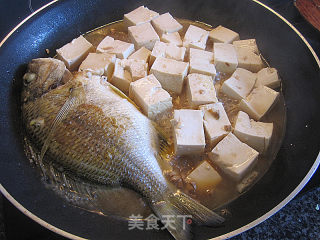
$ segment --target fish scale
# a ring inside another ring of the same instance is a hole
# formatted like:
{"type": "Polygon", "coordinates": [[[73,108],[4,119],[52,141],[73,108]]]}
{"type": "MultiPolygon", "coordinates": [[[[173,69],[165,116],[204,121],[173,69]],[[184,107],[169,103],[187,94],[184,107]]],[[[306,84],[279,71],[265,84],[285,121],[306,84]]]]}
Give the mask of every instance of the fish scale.
{"type": "MultiPolygon", "coordinates": [[[[122,108],[126,107],[126,102],[120,99],[118,108],[105,109],[104,114],[98,106],[107,104],[102,104],[102,98],[97,103],[85,104],[78,106],[78,108],[70,111],[67,118],[60,123],[61,127],[55,132],[50,146],[48,150],[48,154],[51,158],[55,159],[67,169],[77,169],[78,174],[87,178],[99,180],[104,179],[103,183],[113,184],[118,183],[126,176],[126,180],[133,178],[135,176],[140,175],[142,179],[151,179],[137,184],[139,191],[144,191],[146,182],[154,182],[155,178],[146,174],[142,173],[145,169],[153,169],[156,167],[144,158],[149,154],[148,158],[156,158],[150,154],[155,151],[146,150],[145,146],[151,146],[150,142],[139,147],[139,152],[132,151],[133,147],[127,144],[125,138],[131,137],[134,142],[140,142],[142,137],[148,133],[134,134],[130,132],[136,133],[145,129],[145,127],[140,127],[135,118],[131,121],[123,121],[131,118],[123,112],[130,112],[122,108]],[[135,159],[130,161],[124,161],[123,168],[124,174],[113,169],[117,168],[116,162],[112,162],[108,169],[104,169],[107,158],[108,153],[121,159],[135,159]],[[109,139],[105,144],[104,148],[96,148],[96,145],[101,146],[100,139],[109,139]],[[105,135],[112,127],[115,133],[111,138],[105,135]],[[146,165],[142,168],[139,168],[134,165],[141,164],[146,165]],[[113,146],[126,146],[119,149],[113,146]],[[131,130],[124,133],[126,128],[131,130]],[[105,154],[99,154],[102,150],[105,154]],[[120,118],[117,122],[116,117],[120,118]],[[70,152],[74,153],[70,156],[70,152]]],[[[36,100],[36,103],[31,103],[36,107],[32,109],[40,114],[42,117],[46,118],[48,123],[53,122],[55,116],[59,110],[58,106],[63,104],[67,96],[62,97],[62,92],[69,93],[61,89],[48,93],[41,98],[36,100]],[[42,108],[47,111],[54,114],[42,113],[42,108]],[[62,99],[55,96],[58,94],[62,99]],[[50,103],[45,101],[46,98],[50,103]]],[[[146,189],[152,193],[158,190],[159,184],[149,184],[146,189]]],[[[158,178],[164,180],[158,167],[158,178]]],[[[32,113],[32,117],[26,116],[26,118],[35,118],[40,116],[32,113]]],[[[47,132],[49,127],[45,127],[42,131],[47,132]]],[[[146,118],[139,113],[138,118],[146,118]]],[[[128,105],[130,109],[134,106],[128,105]]],[[[40,132],[36,131],[35,135],[40,132]]],[[[40,141],[44,141],[43,137],[40,141]]],[[[44,134],[39,135],[44,137],[44,134]]]]}

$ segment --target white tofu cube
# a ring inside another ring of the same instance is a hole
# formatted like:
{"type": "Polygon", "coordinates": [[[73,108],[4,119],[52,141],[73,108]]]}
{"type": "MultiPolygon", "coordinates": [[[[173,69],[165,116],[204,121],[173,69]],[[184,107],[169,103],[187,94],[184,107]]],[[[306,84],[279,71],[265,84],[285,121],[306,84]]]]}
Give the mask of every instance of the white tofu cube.
{"type": "Polygon", "coordinates": [[[197,27],[193,25],[190,25],[185,34],[183,42],[183,46],[187,48],[194,48],[203,49],[203,51],[206,47],[206,43],[208,38],[209,32],[201,28],[197,27]]]}
{"type": "Polygon", "coordinates": [[[57,54],[57,58],[63,61],[68,69],[71,71],[77,70],[82,61],[86,58],[89,53],[93,51],[93,47],[91,43],[86,40],[83,36],[79,36],[78,38],[72,40],[71,42],[56,50],[57,54]]]}
{"type": "Polygon", "coordinates": [[[233,73],[237,67],[238,66],[238,62],[235,48],[232,44],[220,43],[214,43],[214,63],[217,71],[227,73],[233,73]]]}
{"type": "Polygon", "coordinates": [[[235,46],[238,62],[238,67],[247,69],[248,70],[256,73],[264,67],[264,64],[259,54],[259,52],[255,39],[247,39],[249,40],[244,40],[234,41],[233,44],[235,46]]]}
{"type": "Polygon", "coordinates": [[[278,98],[279,94],[279,93],[267,87],[263,86],[259,86],[259,87],[253,89],[251,93],[248,95],[246,99],[242,99],[239,105],[239,108],[243,111],[249,114],[250,117],[256,120],[260,120],[269,110],[278,98]]]}
{"type": "Polygon", "coordinates": [[[135,81],[139,79],[147,76],[148,64],[142,60],[130,59],[125,59],[121,60],[121,65],[122,65],[124,69],[129,71],[131,75],[132,81],[135,81]]]}
{"type": "Polygon", "coordinates": [[[214,61],[214,56],[213,52],[203,50],[199,49],[191,48],[189,50],[189,60],[199,60],[204,61],[209,63],[213,63],[214,61]]]}
{"type": "Polygon", "coordinates": [[[261,153],[266,151],[269,145],[270,140],[272,136],[273,128],[273,123],[271,123],[257,122],[249,118],[248,114],[244,113],[246,112],[239,111],[236,121],[234,131],[234,135],[238,137],[241,141],[247,144],[261,153]]]}
{"type": "Polygon", "coordinates": [[[191,107],[194,107],[205,104],[210,103],[218,102],[216,95],[216,92],[214,86],[212,77],[206,75],[194,73],[187,75],[187,87],[186,85],[187,91],[186,90],[187,96],[187,100],[191,107]]]}
{"type": "Polygon", "coordinates": [[[153,49],[152,50],[150,57],[150,62],[149,64],[151,67],[157,57],[165,57],[166,51],[166,47],[167,47],[166,43],[158,41],[155,44],[153,49]]]}
{"type": "Polygon", "coordinates": [[[149,58],[151,54],[151,51],[145,48],[146,47],[141,47],[141,48],[129,56],[128,59],[142,60],[147,63],[149,62],[149,58]]]}
{"type": "Polygon", "coordinates": [[[195,185],[197,191],[206,192],[215,188],[222,180],[221,176],[219,174],[207,161],[204,161],[194,169],[186,178],[185,181],[193,184],[191,185],[195,185]]]}
{"type": "Polygon", "coordinates": [[[116,54],[116,57],[120,59],[125,59],[131,54],[134,52],[134,45],[131,43],[124,42],[119,40],[115,40],[111,37],[110,36],[106,36],[99,44],[97,47],[97,52],[101,53],[105,53],[116,54]]]}
{"type": "Polygon", "coordinates": [[[110,79],[112,75],[114,69],[114,65],[116,58],[114,54],[102,53],[89,53],[89,54],[86,59],[82,62],[79,68],[79,71],[91,72],[92,74],[97,75],[102,75],[107,76],[108,79],[110,79]]]}
{"type": "Polygon", "coordinates": [[[213,147],[232,130],[231,124],[223,106],[221,102],[216,102],[218,103],[209,104],[200,106],[199,109],[203,111],[204,117],[204,127],[208,146],[211,148],[213,147]]]}
{"type": "Polygon", "coordinates": [[[255,85],[256,87],[260,86],[260,85],[269,87],[274,89],[280,87],[280,81],[277,70],[275,68],[271,68],[267,67],[269,68],[264,68],[260,70],[257,74],[257,80],[255,85]]]}
{"type": "Polygon", "coordinates": [[[224,82],[221,89],[223,93],[232,98],[239,100],[246,98],[253,88],[255,84],[256,80],[256,74],[253,73],[245,69],[239,68],[237,68],[230,78],[225,81],[224,82]]]}
{"type": "Polygon", "coordinates": [[[148,76],[131,83],[129,90],[129,96],[142,110],[145,115],[149,118],[153,120],[158,116],[163,113],[171,109],[172,109],[172,99],[168,92],[163,89],[157,79],[152,75],[148,76]]]}
{"type": "Polygon", "coordinates": [[[239,35],[238,33],[231,30],[220,25],[219,26],[215,28],[209,32],[209,38],[211,38],[214,42],[223,43],[231,43],[236,40],[239,40],[239,35]]]}
{"type": "Polygon", "coordinates": [[[138,49],[142,47],[144,47],[150,50],[150,51],[153,49],[155,42],[160,40],[158,35],[150,23],[146,23],[136,26],[132,26],[128,28],[128,33],[131,40],[134,44],[136,49],[138,49]]]}
{"type": "Polygon", "coordinates": [[[188,70],[189,64],[185,62],[178,61],[161,57],[157,57],[150,70],[150,73],[155,75],[155,76],[161,84],[164,89],[168,91],[170,91],[174,93],[179,94],[181,93],[183,86],[185,76],[186,77],[188,70]]]}
{"type": "Polygon", "coordinates": [[[157,41],[151,53],[150,58],[150,65],[152,65],[157,57],[163,57],[176,60],[179,61],[183,61],[185,56],[186,48],[182,47],[178,47],[175,45],[158,41],[157,41]]]}
{"type": "Polygon", "coordinates": [[[174,119],[172,120],[175,152],[178,155],[183,155],[198,154],[204,152],[205,144],[205,139],[203,127],[203,120],[202,111],[200,110],[180,109],[182,110],[174,110],[174,119]]]}
{"type": "MultiPolygon", "coordinates": [[[[113,46],[113,50],[109,50],[105,51],[110,53],[116,54],[117,58],[124,59],[125,59],[135,51],[134,44],[125,42],[124,41],[116,40],[115,39],[113,46]]],[[[103,52],[105,52],[104,51],[100,51],[103,52]]]]}
{"type": "Polygon", "coordinates": [[[192,48],[190,48],[189,55],[189,60],[190,64],[189,73],[197,73],[212,76],[213,80],[215,78],[216,74],[216,70],[214,64],[213,65],[214,57],[213,52],[206,51],[198,49],[192,48]]]}
{"type": "MultiPolygon", "coordinates": [[[[147,76],[134,82],[133,81],[131,85],[130,83],[129,94],[129,98],[130,98],[136,102],[137,94],[136,96],[137,91],[136,90],[140,91],[139,89],[145,88],[147,89],[151,89],[151,91],[153,87],[160,87],[161,89],[161,85],[160,83],[153,74],[151,74],[147,76]]],[[[144,91],[146,92],[148,91],[144,91]]],[[[147,93],[143,93],[145,94],[147,93]]]]}
{"type": "Polygon", "coordinates": [[[166,55],[165,53],[166,58],[174,59],[178,61],[184,61],[186,50],[186,48],[184,47],[179,47],[173,44],[167,43],[166,51],[166,55]]]}
{"type": "Polygon", "coordinates": [[[129,90],[130,83],[133,81],[130,73],[129,70],[125,69],[125,66],[122,64],[120,59],[116,59],[113,76],[112,77],[110,81],[109,81],[110,83],[118,88],[126,94],[128,94],[129,90]]]}
{"type": "Polygon", "coordinates": [[[237,48],[236,46],[236,50],[238,62],[238,67],[247,69],[248,70],[253,72],[257,72],[263,68],[264,66],[264,64],[260,56],[252,51],[248,49],[244,48],[237,48]]]}
{"type": "Polygon", "coordinates": [[[250,170],[253,165],[259,154],[258,152],[246,144],[241,142],[238,138],[231,133],[230,133],[220,141],[209,154],[210,159],[223,171],[232,178],[236,180],[240,180],[250,170]]]}
{"type": "Polygon", "coordinates": [[[160,36],[162,36],[162,34],[169,33],[177,32],[183,28],[183,26],[177,21],[172,17],[170,13],[165,13],[156,18],[154,18],[151,22],[154,28],[159,35],[160,36]]]}
{"type": "Polygon", "coordinates": [[[255,39],[247,39],[243,40],[238,40],[233,42],[233,44],[235,47],[242,48],[250,49],[251,51],[256,53],[259,54],[259,50],[255,39]]]}
{"type": "Polygon", "coordinates": [[[165,33],[161,35],[160,39],[164,42],[173,44],[180,47],[182,46],[182,41],[179,33],[178,32],[174,32],[172,33],[165,33]]]}
{"type": "Polygon", "coordinates": [[[124,14],[124,23],[126,27],[138,25],[149,22],[160,14],[156,12],[148,9],[147,7],[141,6],[136,9],[126,14],[124,14]]]}
{"type": "Polygon", "coordinates": [[[190,62],[189,73],[197,73],[207,75],[212,77],[212,79],[215,79],[216,74],[216,70],[215,65],[210,63],[206,61],[198,60],[191,59],[190,62]]]}

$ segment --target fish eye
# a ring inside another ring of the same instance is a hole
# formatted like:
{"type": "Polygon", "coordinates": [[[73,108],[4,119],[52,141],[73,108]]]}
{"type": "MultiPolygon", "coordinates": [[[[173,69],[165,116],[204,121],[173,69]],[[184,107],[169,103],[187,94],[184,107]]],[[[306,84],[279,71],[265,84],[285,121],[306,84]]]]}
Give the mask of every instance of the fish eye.
{"type": "Polygon", "coordinates": [[[34,127],[35,128],[42,128],[44,125],[44,118],[40,117],[39,118],[33,119],[30,121],[30,126],[34,127]]]}
{"type": "Polygon", "coordinates": [[[33,73],[27,72],[29,73],[25,73],[23,77],[24,83],[26,85],[27,85],[33,81],[36,80],[37,76],[35,73],[33,73]]]}
{"type": "Polygon", "coordinates": [[[108,83],[107,78],[106,76],[102,76],[100,80],[100,84],[103,85],[107,85],[107,81],[108,83]]]}

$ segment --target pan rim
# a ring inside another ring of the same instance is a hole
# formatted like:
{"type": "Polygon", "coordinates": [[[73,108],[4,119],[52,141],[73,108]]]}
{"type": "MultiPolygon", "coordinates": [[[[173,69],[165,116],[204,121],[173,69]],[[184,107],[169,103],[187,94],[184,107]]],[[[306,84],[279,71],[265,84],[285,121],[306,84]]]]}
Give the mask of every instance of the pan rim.
{"type": "MultiPolygon", "coordinates": [[[[280,210],[298,194],[307,183],[316,171],[320,164],[320,151],[314,163],[311,168],[303,179],[295,189],[283,200],[276,206],[262,216],[246,225],[239,228],[233,231],[217,237],[209,239],[211,240],[222,239],[229,238],[239,234],[248,230],[254,227],[267,219],[276,213],[280,210]]],[[[11,195],[7,191],[0,182],[0,191],[7,199],[12,204],[24,214],[42,226],[64,237],[77,240],[84,240],[86,239],[63,230],[54,226],[40,218],[31,212],[23,206],[11,195]]],[[[280,14],[271,8],[257,0],[251,0],[277,16],[293,30],[301,39],[310,51],[314,58],[320,70],[320,62],[319,58],[314,50],[309,43],[296,27],[295,27],[286,19],[280,14]]],[[[9,38],[17,30],[25,23],[34,16],[43,10],[55,3],[61,0],[53,0],[32,13],[23,20],[16,26],[1,40],[0,45],[0,49],[9,38]]]]}

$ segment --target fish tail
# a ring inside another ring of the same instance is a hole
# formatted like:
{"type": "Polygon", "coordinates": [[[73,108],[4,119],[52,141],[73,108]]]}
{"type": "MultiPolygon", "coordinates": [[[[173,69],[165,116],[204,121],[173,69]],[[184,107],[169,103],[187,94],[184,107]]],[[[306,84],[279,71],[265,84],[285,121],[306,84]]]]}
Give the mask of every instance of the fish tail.
{"type": "Polygon", "coordinates": [[[175,239],[180,240],[191,239],[192,236],[190,232],[190,224],[194,222],[200,225],[213,226],[218,226],[222,224],[225,219],[201,204],[187,195],[179,191],[167,194],[164,198],[164,200],[153,204],[153,209],[169,232],[172,234],[175,239]]]}

